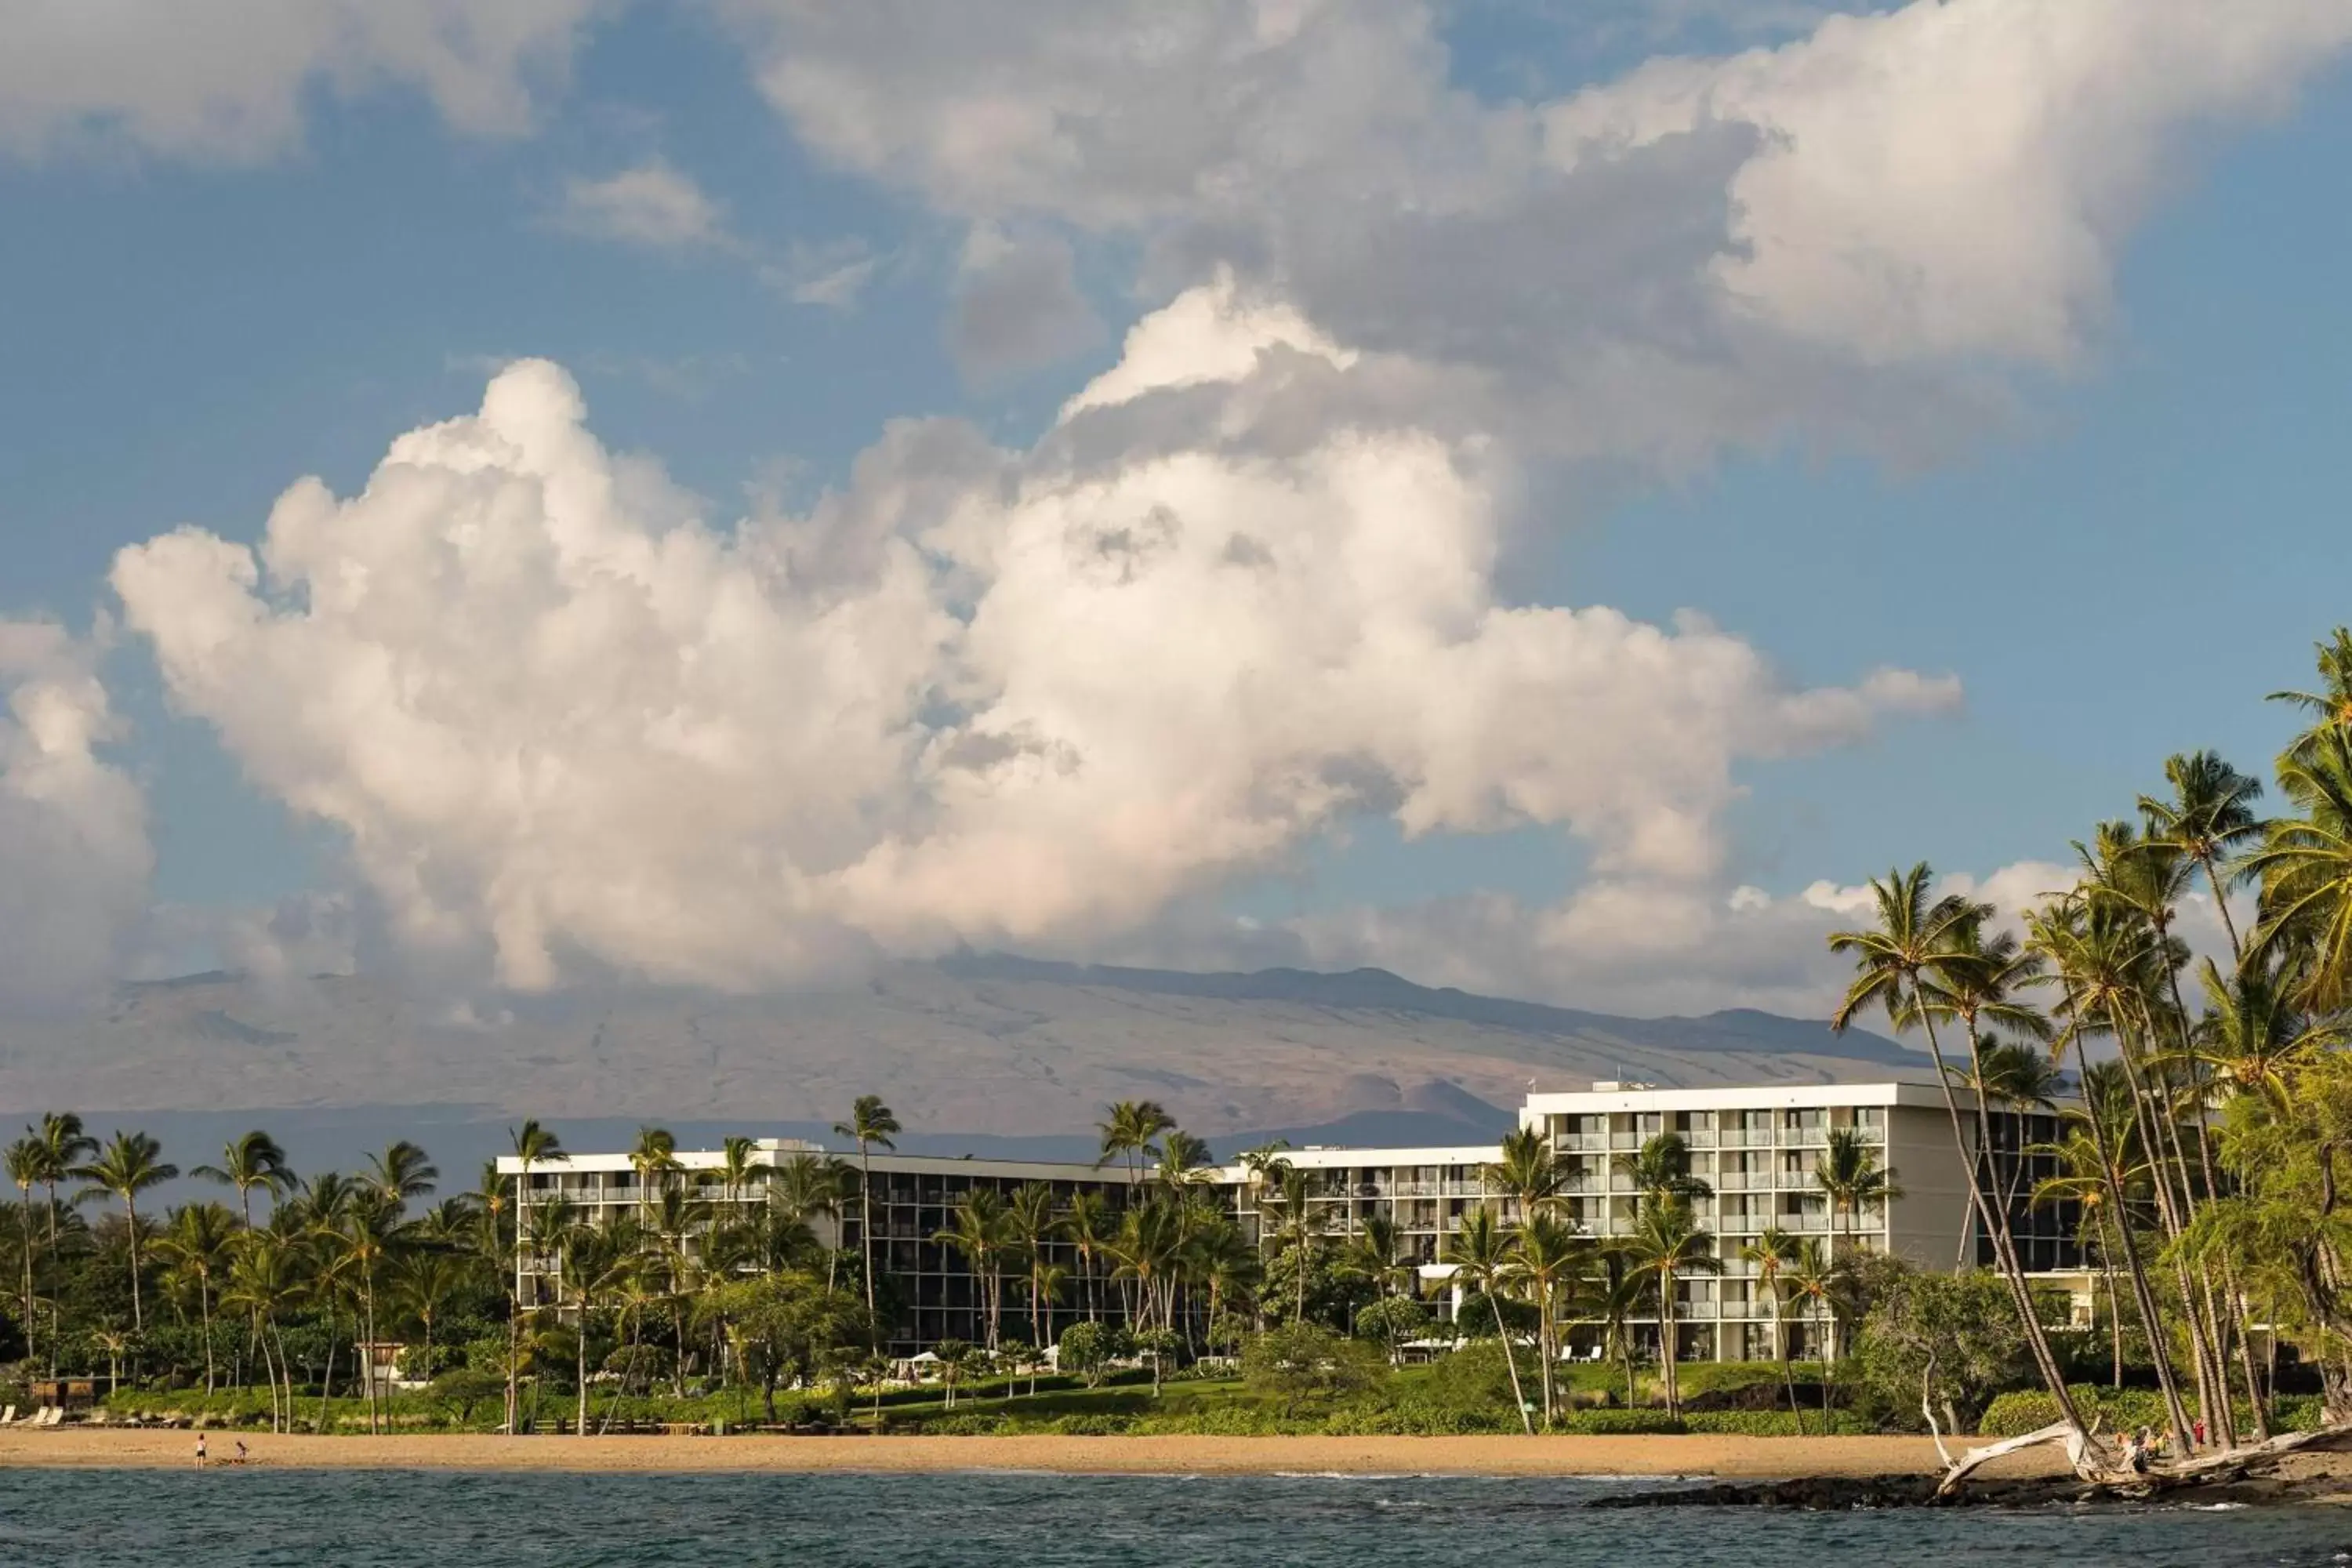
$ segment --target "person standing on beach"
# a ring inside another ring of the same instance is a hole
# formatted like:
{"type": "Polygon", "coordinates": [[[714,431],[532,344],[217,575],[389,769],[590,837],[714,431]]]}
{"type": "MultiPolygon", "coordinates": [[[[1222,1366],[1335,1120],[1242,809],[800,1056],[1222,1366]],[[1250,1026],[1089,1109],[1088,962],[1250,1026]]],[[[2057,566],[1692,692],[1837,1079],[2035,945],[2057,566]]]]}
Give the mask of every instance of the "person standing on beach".
{"type": "Polygon", "coordinates": [[[205,1468],[207,1460],[206,1436],[199,1432],[196,1437],[195,1446],[195,1464],[198,1468],[205,1468]]]}
{"type": "Polygon", "coordinates": [[[236,1458],[234,1462],[239,1465],[244,1465],[247,1459],[247,1445],[243,1439],[236,1439],[236,1458]]]}

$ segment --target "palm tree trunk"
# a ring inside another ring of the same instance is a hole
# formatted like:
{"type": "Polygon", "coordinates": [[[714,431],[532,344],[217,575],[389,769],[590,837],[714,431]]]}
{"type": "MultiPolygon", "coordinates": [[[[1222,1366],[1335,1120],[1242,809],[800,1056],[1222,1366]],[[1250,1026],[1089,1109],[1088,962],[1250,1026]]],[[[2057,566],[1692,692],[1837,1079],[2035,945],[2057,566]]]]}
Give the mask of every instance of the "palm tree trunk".
{"type": "Polygon", "coordinates": [[[1662,1377],[1668,1419],[1678,1417],[1678,1363],[1675,1313],[1675,1275],[1670,1266],[1660,1268],[1659,1282],[1662,1377]]]}
{"type": "Polygon", "coordinates": [[[1533,1436],[1533,1427],[1525,1399],[1509,1333],[1502,1314],[1499,1297],[1493,1291],[1491,1280],[1488,1287],[1488,1299],[1495,1316],[1498,1335],[1506,1358],[1515,1405],[1526,1435],[1533,1436]]]}
{"type": "Polygon", "coordinates": [[[134,1197],[127,1192],[123,1194],[126,1206],[128,1251],[134,1319],[134,1331],[143,1331],[143,1316],[141,1288],[138,1225],[134,1197]]]}
{"type": "Polygon", "coordinates": [[[580,1317],[576,1335],[576,1386],[577,1410],[575,1435],[583,1437],[588,1436],[588,1402],[587,1359],[589,1298],[583,1289],[580,1301],[580,1317]]]}
{"type": "MultiPolygon", "coordinates": [[[[2131,1092],[2136,1121],[2150,1163],[2151,1184],[2168,1243],[2177,1243],[2183,1225],[2172,1184],[2175,1169],[2185,1179],[2186,1173],[2178,1162],[2177,1126],[2173,1128],[2176,1162],[2167,1162],[2166,1143],[2152,1115],[2143,1078],[2139,1073],[2132,1030],[2117,1027],[2118,1055],[2131,1092]]],[[[2200,1413],[2210,1433],[2218,1430],[2212,1420],[2211,1363],[2207,1336],[2185,1262],[2176,1258],[2174,1263],[2175,1282],[2189,1331],[2200,1413]]],[[[2193,1451],[2192,1434],[2182,1411],[2180,1426],[2174,1434],[2176,1447],[2183,1453],[2193,1451]]],[[[2167,1358],[2159,1328],[2151,1326],[2150,1349],[2161,1366],[2167,1358]]],[[[2168,1111],[2164,1121],[2173,1121],[2168,1111]]]]}
{"type": "Polygon", "coordinates": [[[199,1276],[201,1323],[205,1342],[205,1393],[208,1399],[214,1394],[215,1386],[215,1361],[209,1306],[209,1277],[199,1276]]]}
{"type": "Polygon", "coordinates": [[[2124,1385],[2124,1343],[2120,1316],[2121,1309],[2112,1257],[2102,1236],[2100,1245],[2103,1270],[2108,1296],[2112,1353],[2112,1388],[2120,1392],[2124,1385]]]}
{"type": "MultiPolygon", "coordinates": [[[[2035,1364],[2065,1422],[2078,1430],[2086,1430],[2050,1349],[2013,1254],[1998,1245],[2006,1235],[2006,1226],[1994,1224],[1990,1205],[1975,1178],[1975,1166],[1932,1016],[1922,1005],[1919,1010],[1937,1069],[1937,1083],[1947,1108],[1956,1149],[1967,1172],[1969,1202],[1979,1219],[1996,1237],[1996,1258],[2017,1308],[2035,1364]]],[[[1970,1030],[1971,1069],[1978,1081],[1982,1081],[1979,1045],[1970,1030]]],[[[1982,1096],[1978,1096],[1979,1113],[1982,1112],[1982,1096]]]]}
{"type": "Polygon", "coordinates": [[[1771,1321],[1777,1358],[1780,1362],[1790,1410],[1795,1415],[1799,1436],[1803,1436],[1803,1415],[1797,1398],[1777,1287],[1772,1302],[1771,1321]]]}
{"type": "Polygon", "coordinates": [[[877,1300],[874,1258],[873,1213],[871,1198],[871,1173],[870,1149],[866,1140],[860,1138],[859,1142],[863,1173],[861,1182],[861,1236],[866,1301],[868,1311],[869,1337],[874,1342],[871,1347],[878,1353],[879,1324],[877,1319],[877,1300]]]}
{"type": "MultiPolygon", "coordinates": [[[[2187,1418],[2163,1339],[2162,1322],[2133,1231],[2119,1164],[2119,1154],[2109,1148],[2105,1123],[2093,1107],[2085,1119],[2100,1164],[2123,1253],[2126,1274],[2132,1283],[2136,1306],[2141,1318],[2177,1447],[2188,1452],[2187,1418]]],[[[2074,1039],[2078,1075],[2087,1074],[2088,1064],[2080,1034],[2074,1039]]]]}

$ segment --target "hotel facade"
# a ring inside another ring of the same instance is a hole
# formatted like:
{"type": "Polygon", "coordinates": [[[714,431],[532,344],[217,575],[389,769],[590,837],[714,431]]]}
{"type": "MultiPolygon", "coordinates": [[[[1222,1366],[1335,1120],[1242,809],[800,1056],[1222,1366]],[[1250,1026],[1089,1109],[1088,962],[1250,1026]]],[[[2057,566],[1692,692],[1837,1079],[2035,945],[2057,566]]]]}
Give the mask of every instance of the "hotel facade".
{"type": "MultiPolygon", "coordinates": [[[[2054,1117],[1994,1110],[1989,1150],[1976,1151],[1973,1102],[1959,1097],[1976,1168],[1955,1149],[1943,1094],[1933,1083],[1887,1082],[1684,1089],[1621,1082],[1528,1096],[1517,1121],[1547,1136],[1566,1177],[1559,1213],[1582,1232],[1604,1241],[1633,1229],[1637,1194],[1618,1163],[1660,1133],[1676,1133],[1690,1152],[1691,1172],[1709,1191],[1694,1204],[1701,1227],[1714,1234],[1722,1273],[1678,1281],[1675,1354],[1682,1360],[1768,1360],[1780,1332],[1791,1354],[1811,1354],[1814,1328],[1799,1319],[1779,1323],[1741,1250],[1770,1227],[1815,1239],[1834,1258],[1867,1249],[1940,1270],[1991,1261],[1969,1199],[1970,1179],[2009,1212],[2025,1267],[2082,1297],[2084,1263],[2072,1205],[2031,1205],[2033,1184],[2052,1171],[2032,1147],[2056,1139],[2054,1117]],[[1900,1188],[1894,1201],[1836,1213],[1815,1178],[1832,1131],[1857,1131],[1900,1188]]],[[[1087,1192],[1116,1212],[1153,1173],[1127,1166],[948,1158],[876,1152],[870,1158],[877,1261],[903,1300],[889,1342],[894,1353],[910,1356],[945,1339],[985,1340],[984,1291],[962,1255],[934,1238],[967,1194],[984,1186],[1007,1198],[1027,1183],[1048,1186],[1058,1208],[1087,1192]]],[[[1518,1216],[1489,1173],[1500,1148],[1488,1146],[1291,1149],[1282,1155],[1303,1177],[1323,1245],[1342,1246],[1379,1215],[1393,1227],[1396,1264],[1416,1274],[1422,1298],[1444,1317],[1458,1304],[1445,1243],[1473,1208],[1492,1207],[1507,1224],[1518,1216]]],[[[532,1163],[526,1205],[562,1198],[593,1221],[643,1209],[646,1195],[627,1154],[613,1152],[532,1163]]],[[[754,1146],[754,1177],[732,1191],[713,1184],[719,1152],[679,1152],[681,1173],[715,1205],[765,1203],[765,1173],[797,1157],[859,1159],[796,1140],[762,1140],[754,1146]]],[[[1040,1306],[1045,1344],[1090,1314],[1118,1315],[1118,1297],[1066,1239],[1053,1241],[1050,1255],[1070,1282],[1058,1300],[1040,1306]]],[[[1260,1236],[1263,1186],[1243,1164],[1202,1173],[1250,1237],[1260,1236]]],[[[861,1205],[854,1195],[814,1227],[825,1245],[861,1249],[861,1205]]],[[[526,1300],[552,1300],[551,1260],[521,1256],[518,1283],[526,1300]]],[[[1008,1288],[1002,1329],[1008,1337],[1031,1338],[1030,1307],[1008,1288]]],[[[1570,1324],[1565,1336],[1570,1355],[1597,1355],[1597,1329],[1570,1324]]],[[[1633,1328],[1643,1354],[1659,1352],[1655,1319],[1633,1328]]],[[[500,1159],[501,1173],[521,1179],[520,1161],[500,1159]]]]}

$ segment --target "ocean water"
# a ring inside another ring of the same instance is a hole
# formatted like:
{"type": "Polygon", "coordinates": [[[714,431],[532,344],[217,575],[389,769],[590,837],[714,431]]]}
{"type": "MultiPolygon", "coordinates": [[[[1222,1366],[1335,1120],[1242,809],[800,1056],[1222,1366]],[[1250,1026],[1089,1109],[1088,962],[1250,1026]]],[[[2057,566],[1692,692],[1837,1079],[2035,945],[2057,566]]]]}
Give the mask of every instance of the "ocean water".
{"type": "Polygon", "coordinates": [[[1832,1563],[2040,1568],[2178,1563],[2213,1568],[2352,1563],[2352,1512],[2331,1510],[2033,1510],[1815,1514],[1696,1509],[1586,1510],[1584,1500],[1626,1483],[1566,1480],[1311,1477],[1153,1479],[979,1473],[918,1476],[547,1475],[194,1470],[0,1472],[0,1564],[66,1568],[236,1568],[268,1564],[404,1568],[480,1564],[610,1568],[719,1563],[733,1568],[943,1568],[969,1564],[1346,1568],[1493,1563],[1814,1568],[1832,1563]]]}

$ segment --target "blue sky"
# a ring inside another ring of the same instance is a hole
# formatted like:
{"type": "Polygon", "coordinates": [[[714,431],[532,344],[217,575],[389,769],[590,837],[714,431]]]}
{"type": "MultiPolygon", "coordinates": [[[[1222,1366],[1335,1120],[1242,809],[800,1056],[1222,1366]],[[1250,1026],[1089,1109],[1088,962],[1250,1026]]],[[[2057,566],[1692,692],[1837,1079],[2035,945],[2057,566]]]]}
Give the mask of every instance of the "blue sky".
{"type": "MultiPolygon", "coordinates": [[[[1284,190],[1218,213],[1131,217],[1111,181],[1066,199],[957,182],[953,137],[867,159],[843,151],[865,128],[821,123],[764,76],[804,44],[838,76],[909,91],[888,38],[792,36],[812,7],[732,26],[642,5],[576,16],[549,5],[570,68],[528,74],[528,123],[487,135],[412,83],[299,72],[298,132],[226,154],[68,104],[0,148],[0,288],[16,305],[0,322],[0,617],[58,620],[103,644],[89,655],[128,730],[100,753],[143,794],[153,869],[140,896],[179,923],[120,932],[119,966],[157,965],[206,947],[208,922],[298,900],[340,900],[358,930],[405,931],[387,870],[350,847],[387,826],[308,808],[244,713],[159,671],[155,606],[124,608],[107,584],[116,552],[185,525],[255,545],[276,497],[303,474],[352,496],[400,433],[471,412],[501,363],[538,355],[571,372],[605,447],[655,458],[719,531],[751,510],[814,516],[893,421],[952,418],[1014,455],[1054,432],[1061,402],[1120,361],[1125,331],[1210,275],[1200,261],[1284,190]],[[960,366],[948,327],[989,243],[1070,271],[1045,363],[960,366]],[[718,227],[698,240],[633,242],[565,205],[574,186],[651,167],[700,190],[718,227]],[[796,303],[793,289],[863,259],[871,269],[838,303],[796,303]]],[[[2346,616],[2342,510],[2352,321],[2339,282],[2352,226],[2336,192],[2352,153],[2352,79],[2303,32],[2339,6],[2279,3],[2242,25],[2281,33],[2257,93],[2236,82],[2141,115],[2147,176],[2099,184],[2124,156],[2053,154],[2102,244],[2096,288],[2064,291],[2081,342],[2042,355],[1997,330],[1909,363],[2006,405],[1941,418],[1928,456],[1831,416],[1696,438],[1696,459],[1558,446],[1496,414],[1432,408],[1424,419],[1460,452],[1508,450],[1517,471],[1491,596],[1502,606],[1608,606],[1660,626],[1695,610],[1761,658],[1782,688],[1850,687],[1881,666],[1958,678],[1965,699],[1895,705],[1831,744],[1774,739],[1727,755],[1726,796],[1703,775],[1658,784],[1701,795],[1706,863],[1612,869],[1617,800],[1406,822],[1394,803],[1423,780],[1399,765],[1351,804],[1292,818],[1272,841],[1172,871],[1158,893],[1042,914],[965,906],[843,920],[891,954],[961,941],[1166,962],[1379,961],[1425,977],[1528,990],[1585,984],[1539,942],[1496,958],[1493,927],[1443,914],[1465,900],[1507,900],[1506,921],[1533,929],[1598,878],[1710,906],[1743,885],[1781,900],[1920,857],[1976,877],[2043,859],[2151,784],[2167,752],[2209,743],[2254,767],[2284,729],[2259,695],[2306,674],[2310,642],[2346,616]]],[[[1808,12],[1735,33],[1717,9],[1614,5],[1563,16],[1500,1],[1452,8],[1434,28],[1452,82],[1492,113],[1619,85],[1651,54],[1811,43],[1808,12]]],[[[1809,960],[1748,957],[1696,990],[1637,986],[1601,999],[1637,1005],[1801,997],[1818,976],[1809,960]]],[[[1341,344],[1384,335],[1342,279],[1291,287],[1273,264],[1243,281],[1341,344]]],[[[558,967],[680,976],[589,921],[554,938],[558,967]]],[[[1804,373],[1843,379],[1856,403],[1892,398],[1885,354],[1826,359],[1814,325],[1804,373]]],[[[476,866],[437,896],[479,930],[500,869],[476,866]]],[[[1014,100],[1055,63],[1044,47],[997,63],[1014,100]]],[[[1486,309],[1506,323],[1559,308],[1549,293],[1510,299],[1508,277],[1486,309]]],[[[1273,219],[1223,262],[1308,244],[1273,219]]],[[[1358,769],[1376,737],[1335,741],[1327,768],[1358,769]]],[[[1363,36],[1418,15],[1402,0],[1363,11],[1363,36]]],[[[1524,720],[1569,729],[1604,721],[1571,706],[1524,720]]],[[[1985,247],[2035,215],[1988,212],[1985,247]]],[[[1497,404],[1532,407],[1557,389],[1532,380],[1497,404]]],[[[2145,65],[2118,40],[2116,79],[2145,65]]],[[[1640,226],[1652,205],[1594,220],[1640,226]]]]}

